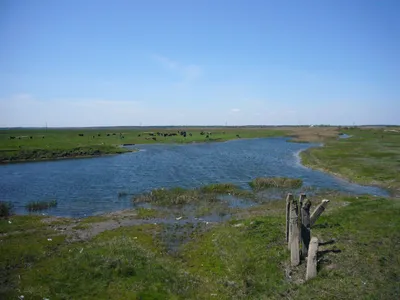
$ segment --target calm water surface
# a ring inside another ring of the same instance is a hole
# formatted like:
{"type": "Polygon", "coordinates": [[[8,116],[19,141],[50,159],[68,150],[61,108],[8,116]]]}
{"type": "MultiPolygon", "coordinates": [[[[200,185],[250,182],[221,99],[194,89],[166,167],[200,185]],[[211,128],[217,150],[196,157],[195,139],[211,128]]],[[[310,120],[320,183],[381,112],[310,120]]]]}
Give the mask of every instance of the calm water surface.
{"type": "Polygon", "coordinates": [[[131,207],[130,197],[118,197],[119,192],[137,194],[161,187],[179,187],[192,188],[211,183],[233,182],[248,189],[248,182],[256,177],[269,176],[302,177],[305,186],[335,189],[356,194],[387,195],[386,191],[375,187],[369,187],[352,184],[324,173],[306,168],[300,165],[298,155],[300,151],[316,145],[293,143],[289,143],[284,137],[263,139],[238,140],[222,143],[214,143],[183,145],[145,145],[135,146],[140,152],[96,158],[13,164],[0,166],[0,199],[13,202],[17,213],[26,213],[24,207],[27,202],[56,199],[59,206],[46,212],[46,214],[77,217],[119,210],[131,207]]]}

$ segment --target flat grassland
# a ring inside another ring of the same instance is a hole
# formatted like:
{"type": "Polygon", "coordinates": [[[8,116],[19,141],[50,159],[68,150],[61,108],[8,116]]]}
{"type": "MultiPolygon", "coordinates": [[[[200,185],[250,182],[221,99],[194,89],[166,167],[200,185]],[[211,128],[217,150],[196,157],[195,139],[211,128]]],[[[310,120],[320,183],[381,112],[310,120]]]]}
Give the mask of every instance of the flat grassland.
{"type": "MultiPolygon", "coordinates": [[[[395,197],[352,196],[335,193],[317,195],[311,198],[314,207],[324,198],[332,200],[327,209],[312,229],[312,235],[325,242],[335,238],[335,242],[321,245],[318,257],[318,277],[308,282],[304,282],[305,264],[291,268],[285,238],[285,201],[273,201],[245,209],[233,209],[227,212],[232,215],[231,220],[220,223],[207,223],[200,220],[196,223],[164,222],[159,218],[163,211],[141,209],[78,220],[37,216],[12,216],[0,220],[0,299],[17,299],[22,295],[28,299],[284,299],[400,299],[400,198],[395,196],[400,184],[400,132],[395,128],[346,129],[342,128],[295,128],[285,127],[269,131],[265,129],[254,129],[253,136],[235,129],[225,137],[259,137],[261,130],[267,135],[292,136],[298,142],[319,141],[324,143],[324,147],[310,149],[302,153],[303,162],[311,167],[321,169],[356,182],[369,183],[391,188],[395,197]],[[353,136],[347,139],[337,139],[338,131],[353,136]]],[[[109,145],[121,144],[117,137],[110,135],[109,145]]],[[[78,136],[78,131],[71,133],[71,139],[87,138],[78,136]]],[[[132,132],[132,139],[124,143],[139,143],[132,132]]],[[[177,209],[178,214],[185,219],[184,212],[177,209]]]]}
{"type": "Polygon", "coordinates": [[[207,142],[218,142],[241,138],[256,138],[281,136],[286,134],[280,130],[259,128],[216,128],[212,127],[202,128],[116,128],[100,128],[36,129],[6,129],[0,130],[0,162],[11,162],[63,158],[86,157],[110,154],[117,154],[129,151],[119,145],[130,144],[128,145],[155,143],[184,143],[207,142]],[[186,137],[179,135],[177,131],[187,131],[186,137]],[[177,134],[172,136],[164,136],[166,134],[177,134]],[[157,134],[162,132],[163,136],[157,134]]]}

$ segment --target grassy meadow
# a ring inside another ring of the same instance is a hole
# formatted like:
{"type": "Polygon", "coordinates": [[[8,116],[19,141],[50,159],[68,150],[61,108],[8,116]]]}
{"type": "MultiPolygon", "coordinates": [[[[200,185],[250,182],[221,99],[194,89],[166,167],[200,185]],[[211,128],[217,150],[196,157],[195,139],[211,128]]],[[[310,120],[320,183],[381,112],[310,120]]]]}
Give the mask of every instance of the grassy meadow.
{"type": "MultiPolygon", "coordinates": [[[[400,196],[400,132],[392,128],[293,128],[273,129],[233,129],[219,134],[217,129],[209,129],[213,136],[226,140],[237,138],[237,133],[242,138],[269,136],[292,136],[296,142],[324,142],[324,147],[309,149],[301,154],[303,163],[313,168],[324,170],[356,182],[381,186],[392,189],[393,197],[353,196],[333,192],[311,196],[312,210],[324,199],[330,199],[328,207],[312,228],[312,234],[322,242],[318,255],[318,277],[305,283],[305,262],[297,267],[290,267],[290,256],[285,239],[285,201],[262,201],[251,207],[230,209],[220,206],[231,217],[226,222],[207,222],[201,219],[218,201],[217,196],[226,193],[243,197],[269,187],[286,189],[301,186],[301,179],[258,178],[251,183],[254,191],[242,190],[231,184],[215,184],[192,190],[181,189],[157,190],[131,199],[135,203],[156,204],[150,208],[141,207],[121,212],[81,219],[74,219],[39,216],[12,216],[0,218],[0,299],[17,299],[22,296],[26,299],[329,299],[400,299],[400,196]],[[199,216],[192,222],[179,205],[196,205],[199,216]],[[170,208],[175,214],[166,222],[166,208],[170,208]],[[349,139],[338,139],[339,131],[351,135],[349,139]]],[[[148,140],[141,132],[121,130],[125,137],[121,143],[118,133],[99,137],[107,147],[115,147],[123,143],[186,142],[180,137],[169,137],[164,141],[148,140]]],[[[86,139],[91,130],[83,131],[84,137],[77,136],[83,130],[67,131],[61,134],[72,137],[63,146],[65,150],[72,145],[96,147],[95,139],[86,139]]],[[[15,149],[22,140],[8,140],[3,131],[1,149],[15,149]]],[[[203,142],[206,138],[200,134],[202,129],[190,129],[192,142],[203,142]]],[[[60,147],[59,137],[48,137],[50,149],[60,147]]],[[[4,202],[0,211],[7,212],[9,208],[4,202]]],[[[38,140],[35,147],[43,147],[38,140]]]]}
{"type": "Polygon", "coordinates": [[[19,161],[98,156],[101,155],[126,153],[128,150],[119,146],[126,144],[132,145],[137,144],[160,143],[185,143],[208,142],[218,142],[241,138],[256,138],[282,136],[286,134],[282,130],[267,128],[234,128],[230,127],[222,128],[123,128],[99,128],[39,129],[0,129],[0,162],[15,162],[19,161]],[[158,136],[157,132],[165,134],[175,133],[177,136],[158,136]],[[186,138],[177,134],[179,130],[187,132],[186,138]],[[205,132],[202,136],[201,132],[205,132]]]}

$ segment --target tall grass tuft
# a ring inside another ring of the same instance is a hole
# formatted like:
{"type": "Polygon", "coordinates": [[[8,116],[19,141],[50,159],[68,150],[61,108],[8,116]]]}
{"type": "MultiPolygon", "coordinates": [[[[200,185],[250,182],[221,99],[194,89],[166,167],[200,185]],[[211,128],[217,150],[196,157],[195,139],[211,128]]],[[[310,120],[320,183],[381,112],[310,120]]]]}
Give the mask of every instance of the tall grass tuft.
{"type": "Polygon", "coordinates": [[[13,206],[11,202],[0,201],[0,218],[7,217],[11,215],[12,214],[13,206]]]}
{"type": "Polygon", "coordinates": [[[293,178],[281,177],[260,177],[251,181],[249,184],[252,188],[252,189],[257,191],[260,190],[271,188],[299,188],[301,187],[303,183],[302,179],[293,178]]]}
{"type": "Polygon", "coordinates": [[[57,202],[56,200],[53,200],[49,201],[38,201],[30,202],[25,206],[28,211],[39,211],[48,209],[57,206],[57,202]]]}

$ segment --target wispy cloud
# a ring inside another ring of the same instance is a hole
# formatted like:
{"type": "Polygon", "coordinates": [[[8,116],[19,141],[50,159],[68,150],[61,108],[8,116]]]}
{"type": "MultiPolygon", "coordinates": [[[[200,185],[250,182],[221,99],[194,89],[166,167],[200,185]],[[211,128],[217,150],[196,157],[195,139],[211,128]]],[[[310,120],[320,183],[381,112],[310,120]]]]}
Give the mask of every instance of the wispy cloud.
{"type": "Polygon", "coordinates": [[[240,109],[236,108],[233,108],[229,111],[232,113],[236,113],[240,112],[240,109]]]}
{"type": "Polygon", "coordinates": [[[173,60],[167,57],[160,55],[152,55],[153,59],[158,62],[165,68],[177,73],[181,76],[184,81],[192,81],[198,79],[203,74],[203,70],[199,65],[193,64],[184,64],[173,60]]]}

